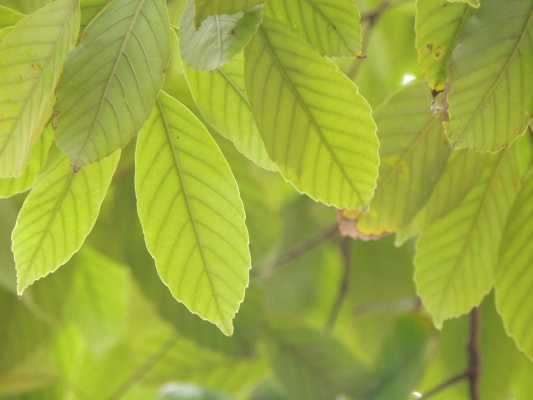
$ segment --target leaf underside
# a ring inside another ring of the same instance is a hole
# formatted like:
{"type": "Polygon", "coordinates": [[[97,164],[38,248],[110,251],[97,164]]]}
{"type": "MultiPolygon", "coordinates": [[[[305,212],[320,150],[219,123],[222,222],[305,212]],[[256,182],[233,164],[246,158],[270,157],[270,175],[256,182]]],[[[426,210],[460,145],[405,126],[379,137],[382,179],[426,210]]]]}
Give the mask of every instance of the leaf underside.
{"type": "Polygon", "coordinates": [[[265,2],[267,0],[194,0],[194,8],[195,12],[194,19],[194,23],[197,30],[200,26],[200,25],[208,16],[219,15],[229,15],[241,12],[248,12],[257,5],[265,2]]]}

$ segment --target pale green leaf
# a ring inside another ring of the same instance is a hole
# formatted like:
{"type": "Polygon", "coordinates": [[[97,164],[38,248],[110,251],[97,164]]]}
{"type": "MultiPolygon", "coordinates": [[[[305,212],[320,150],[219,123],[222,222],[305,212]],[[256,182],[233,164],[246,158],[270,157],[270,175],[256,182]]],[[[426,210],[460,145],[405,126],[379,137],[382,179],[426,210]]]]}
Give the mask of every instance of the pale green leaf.
{"type": "Polygon", "coordinates": [[[238,150],[260,166],[269,170],[277,170],[276,166],[269,158],[264,145],[263,140],[258,130],[245,92],[244,81],[244,70],[243,59],[240,55],[222,67],[211,72],[199,71],[189,68],[184,64],[183,69],[192,94],[196,104],[204,117],[213,127],[225,137],[233,142],[238,150]]]}
{"type": "Polygon", "coordinates": [[[273,329],[269,338],[269,349],[273,369],[276,376],[286,389],[288,396],[291,400],[333,400],[337,394],[345,393],[357,398],[363,397],[375,389],[378,383],[376,377],[369,372],[364,365],[352,357],[348,350],[338,341],[322,333],[302,328],[292,328],[278,326],[273,329]]]}
{"type": "Polygon", "coordinates": [[[26,15],[10,8],[0,5],[0,29],[8,27],[11,27],[26,16],[26,15]]]}
{"type": "Polygon", "coordinates": [[[385,232],[393,232],[410,221],[428,200],[445,167],[451,149],[446,142],[440,118],[433,116],[426,93],[426,82],[420,81],[403,88],[388,99],[375,111],[375,116],[380,144],[380,157],[379,176],[375,193],[370,206],[370,211],[358,220],[357,229],[366,235],[379,235],[385,232]]]}
{"type": "Polygon", "coordinates": [[[44,7],[51,1],[49,0],[0,0],[0,5],[11,8],[21,13],[26,14],[31,14],[44,7]]]}
{"type": "Polygon", "coordinates": [[[37,141],[50,117],[55,99],[53,93],[60,76],[63,64],[68,53],[75,44],[79,29],[80,13],[78,0],[58,0],[20,21],[0,44],[0,177],[17,177],[21,175],[28,161],[33,144],[37,141]]]}
{"type": "Polygon", "coordinates": [[[31,193],[26,199],[18,217],[16,226],[13,232],[13,252],[15,256],[17,272],[17,290],[20,295],[32,283],[54,271],[68,260],[80,248],[95,222],[99,212],[100,206],[107,191],[120,156],[120,151],[96,164],[82,169],[76,173],[70,167],[67,157],[55,147],[51,152],[47,166],[35,179],[31,193]]]}
{"type": "Polygon", "coordinates": [[[195,27],[198,29],[200,25],[208,16],[219,15],[228,15],[235,14],[239,12],[248,12],[257,5],[265,2],[267,0],[194,0],[195,11],[194,20],[195,27]]]}
{"type": "Polygon", "coordinates": [[[517,346],[531,358],[533,358],[533,332],[531,322],[533,318],[533,293],[531,289],[532,273],[531,262],[533,258],[533,246],[531,246],[531,239],[533,232],[533,174],[529,173],[512,209],[505,229],[500,249],[500,257],[497,267],[495,280],[496,300],[497,307],[502,317],[506,331],[514,340],[517,346]]]}
{"type": "Polygon", "coordinates": [[[295,0],[291,1],[279,0],[270,0],[264,4],[264,13],[287,24],[304,36],[322,54],[327,56],[356,57],[362,54],[360,13],[352,0],[295,0]]]}
{"type": "Polygon", "coordinates": [[[183,60],[188,66],[194,69],[212,71],[223,65],[241,51],[255,33],[262,21],[262,8],[259,6],[245,13],[241,12],[229,15],[212,16],[203,21],[199,28],[195,29],[193,21],[194,11],[193,0],[189,0],[185,8],[180,25],[180,53],[183,60]]]}
{"type": "Polygon", "coordinates": [[[494,273],[497,261],[498,249],[508,214],[519,188],[519,164],[516,146],[491,156],[490,163],[477,183],[468,194],[460,206],[445,217],[423,231],[417,245],[417,253],[415,257],[415,279],[418,294],[432,316],[436,326],[440,329],[444,320],[466,314],[475,306],[479,305],[484,297],[492,288],[494,273]]]}
{"type": "Polygon", "coordinates": [[[19,193],[24,192],[30,189],[34,180],[37,175],[45,166],[50,148],[52,144],[54,134],[50,125],[47,125],[35,145],[33,146],[29,162],[21,176],[17,178],[0,178],[0,198],[4,198],[12,196],[19,193]]]}
{"type": "Polygon", "coordinates": [[[236,183],[224,157],[203,125],[183,106],[171,97],[161,92],[151,118],[140,133],[137,145],[135,182],[138,201],[138,211],[145,234],[148,249],[155,259],[159,274],[174,296],[193,312],[217,325],[227,336],[233,333],[232,321],[244,297],[244,291],[248,284],[248,271],[250,267],[250,257],[244,211],[236,183]]]}
{"type": "Polygon", "coordinates": [[[128,296],[128,276],[126,268],[110,259],[105,257],[89,247],[85,246],[74,256],[71,268],[75,269],[72,287],[72,293],[68,303],[69,316],[77,325],[89,344],[96,353],[101,354],[113,344],[115,343],[122,333],[124,327],[128,296]]]}
{"type": "Polygon", "coordinates": [[[380,382],[378,390],[369,398],[372,400],[405,400],[413,390],[424,374],[432,331],[431,327],[428,322],[413,316],[407,316],[399,319],[396,323],[392,331],[386,339],[376,363],[376,371],[380,382]]]}
{"type": "Polygon", "coordinates": [[[464,26],[449,68],[449,84],[451,88],[446,96],[447,108],[446,112],[449,122],[445,122],[446,133],[450,142],[455,148],[482,151],[495,151],[508,146],[520,135],[525,132],[533,113],[533,79],[529,78],[533,75],[533,3],[529,0],[486,0],[473,17],[464,26]]]}
{"type": "Polygon", "coordinates": [[[487,154],[464,151],[454,151],[450,156],[444,170],[429,199],[422,209],[408,225],[398,230],[396,236],[396,245],[399,246],[409,239],[421,233],[423,229],[429,226],[459,206],[465,197],[478,181],[491,157],[487,154]]]}
{"type": "Polygon", "coordinates": [[[69,155],[72,165],[77,168],[98,161],[126,145],[133,135],[137,134],[152,111],[154,102],[161,87],[169,57],[170,37],[169,21],[164,0],[115,0],[88,28],[80,43],[68,58],[57,89],[56,116],[53,121],[57,127],[56,138],[58,146],[69,155]]]}
{"type": "Polygon", "coordinates": [[[340,208],[365,208],[373,194],[376,183],[379,159],[378,154],[379,143],[376,134],[376,127],[371,115],[370,106],[358,92],[357,87],[330,61],[325,58],[294,31],[283,23],[265,16],[263,23],[245,50],[245,83],[248,96],[256,122],[270,157],[277,165],[283,176],[300,191],[315,199],[340,208]]]}
{"type": "Polygon", "coordinates": [[[416,0],[416,19],[415,24],[416,40],[415,44],[418,52],[418,61],[431,89],[436,92],[443,91],[448,72],[448,67],[461,30],[465,23],[475,10],[464,3],[456,3],[452,4],[441,0],[416,0]]]}

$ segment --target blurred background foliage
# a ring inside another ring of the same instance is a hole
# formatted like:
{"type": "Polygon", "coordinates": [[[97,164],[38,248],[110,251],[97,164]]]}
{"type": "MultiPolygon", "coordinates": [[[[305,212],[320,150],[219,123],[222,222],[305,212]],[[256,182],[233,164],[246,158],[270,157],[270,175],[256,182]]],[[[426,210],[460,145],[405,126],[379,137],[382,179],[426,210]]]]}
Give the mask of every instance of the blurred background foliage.
{"type": "MultiPolygon", "coordinates": [[[[147,251],[137,214],[134,190],[134,141],[125,148],[95,227],[80,252],[62,268],[34,284],[20,300],[16,297],[15,272],[10,236],[25,194],[0,201],[0,397],[7,399],[71,399],[86,400],[115,399],[216,400],[239,399],[262,400],[334,399],[413,400],[463,371],[468,359],[469,316],[445,322],[443,329],[436,332],[417,299],[413,279],[413,240],[396,249],[393,236],[369,242],[342,239],[336,231],[334,210],[301,195],[277,173],[264,171],[240,154],[230,142],[211,130],[235,174],[246,210],[252,257],[251,283],[235,322],[235,334],[230,338],[177,303],[157,275],[153,259],[147,251]]],[[[356,82],[361,93],[374,108],[408,81],[421,76],[414,44],[415,3],[411,0],[356,0],[362,15],[365,59],[335,59],[341,69],[356,82]]],[[[507,337],[490,295],[480,307],[480,399],[533,399],[533,366],[507,337]]],[[[205,124],[194,103],[183,74],[177,39],[172,37],[172,57],[163,89],[191,109],[205,124]]],[[[434,400],[469,399],[467,382],[463,380],[432,396],[434,400]]],[[[47,3],[43,1],[0,0],[0,4],[28,13],[47,3]]],[[[168,0],[172,24],[177,26],[186,1],[168,0]]]]}

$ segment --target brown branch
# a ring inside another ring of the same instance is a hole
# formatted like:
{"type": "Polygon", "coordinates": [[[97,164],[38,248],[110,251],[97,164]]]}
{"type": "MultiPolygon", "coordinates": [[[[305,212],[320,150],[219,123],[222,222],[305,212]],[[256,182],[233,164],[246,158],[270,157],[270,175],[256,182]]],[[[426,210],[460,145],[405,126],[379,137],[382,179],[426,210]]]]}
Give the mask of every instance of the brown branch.
{"type": "Polygon", "coordinates": [[[173,347],[177,340],[177,336],[173,333],[166,341],[162,343],[156,351],[142,364],[138,367],[128,379],[121,384],[113,394],[109,396],[107,400],[117,400],[121,398],[153,368],[155,364],[163,358],[169,350],[173,347]]]}
{"type": "Polygon", "coordinates": [[[480,372],[479,334],[480,327],[479,314],[479,308],[473,308],[470,314],[469,338],[466,346],[467,356],[468,356],[466,368],[463,372],[447,380],[422,396],[421,399],[425,400],[464,379],[468,380],[469,388],[470,400],[479,400],[479,393],[478,384],[480,372]]]}
{"type": "Polygon", "coordinates": [[[350,276],[351,260],[351,255],[353,239],[346,237],[342,239],[340,245],[343,261],[343,273],[336,298],[327,320],[325,329],[328,333],[333,329],[339,314],[342,305],[348,292],[350,276]]]}

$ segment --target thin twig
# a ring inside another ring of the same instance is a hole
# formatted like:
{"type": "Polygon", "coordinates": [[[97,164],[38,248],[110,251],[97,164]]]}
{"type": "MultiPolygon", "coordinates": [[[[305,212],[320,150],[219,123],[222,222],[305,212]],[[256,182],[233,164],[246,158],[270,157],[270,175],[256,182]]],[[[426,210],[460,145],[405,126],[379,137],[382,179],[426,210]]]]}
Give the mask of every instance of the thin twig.
{"type": "Polygon", "coordinates": [[[439,393],[445,389],[464,379],[467,379],[467,373],[463,372],[450,378],[433,389],[429,391],[424,395],[420,398],[424,400],[425,400],[439,393]]]}
{"type": "Polygon", "coordinates": [[[162,343],[159,347],[144,363],[139,366],[127,380],[123,382],[121,386],[110,396],[109,395],[108,400],[117,400],[121,398],[153,368],[155,364],[163,358],[169,350],[173,347],[177,340],[177,336],[173,333],[166,341],[162,343]]]}
{"type": "Polygon", "coordinates": [[[325,329],[328,333],[333,329],[339,314],[342,305],[348,292],[350,276],[351,260],[351,255],[353,239],[346,237],[342,239],[340,245],[343,261],[343,273],[336,298],[327,320],[325,329]]]}
{"type": "Polygon", "coordinates": [[[356,318],[360,317],[368,313],[384,312],[405,311],[412,311],[417,314],[421,304],[420,299],[416,296],[413,297],[412,297],[391,301],[376,301],[363,303],[359,305],[355,308],[354,314],[356,318]]]}

